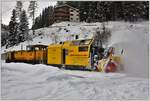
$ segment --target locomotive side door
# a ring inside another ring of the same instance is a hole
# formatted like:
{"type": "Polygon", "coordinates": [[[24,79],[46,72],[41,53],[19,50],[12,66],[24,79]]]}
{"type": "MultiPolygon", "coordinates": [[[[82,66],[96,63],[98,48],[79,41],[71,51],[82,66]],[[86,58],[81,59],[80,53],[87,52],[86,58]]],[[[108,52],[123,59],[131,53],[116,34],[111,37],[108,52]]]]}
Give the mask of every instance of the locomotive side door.
{"type": "Polygon", "coordinates": [[[62,64],[65,64],[66,60],[65,62],[66,58],[66,49],[63,49],[62,54],[62,64]]]}
{"type": "Polygon", "coordinates": [[[13,61],[15,59],[14,56],[14,52],[12,52],[11,55],[11,60],[13,61]]]}

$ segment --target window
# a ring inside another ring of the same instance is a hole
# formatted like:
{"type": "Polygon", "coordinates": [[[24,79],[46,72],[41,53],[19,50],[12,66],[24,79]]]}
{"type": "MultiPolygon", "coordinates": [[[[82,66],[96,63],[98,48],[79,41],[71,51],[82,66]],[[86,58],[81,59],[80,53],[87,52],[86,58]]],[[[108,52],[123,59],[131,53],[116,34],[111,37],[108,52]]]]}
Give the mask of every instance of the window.
{"type": "Polygon", "coordinates": [[[79,45],[80,43],[80,41],[73,41],[72,44],[75,45],[79,45]]]}
{"type": "Polygon", "coordinates": [[[83,47],[79,47],[79,52],[88,51],[88,46],[81,46],[83,47]]]}
{"type": "Polygon", "coordinates": [[[78,35],[77,36],[76,34],[75,39],[78,39],[78,35]]]}
{"type": "Polygon", "coordinates": [[[35,50],[41,50],[37,47],[35,47],[35,50]]]}
{"type": "Polygon", "coordinates": [[[88,45],[89,44],[91,40],[81,40],[80,43],[80,45],[88,45]]]}
{"type": "Polygon", "coordinates": [[[68,55],[68,51],[69,52],[66,48],[65,50],[65,55],[68,55]]]}
{"type": "Polygon", "coordinates": [[[62,40],[59,44],[63,44],[62,40]]]}
{"type": "MultiPolygon", "coordinates": [[[[89,40],[77,40],[72,42],[72,45],[89,45],[91,41],[91,39],[87,39],[89,40]]],[[[77,39],[77,36],[76,37],[77,39]]]]}
{"type": "Polygon", "coordinates": [[[70,15],[73,16],[72,12],[70,15]]]}

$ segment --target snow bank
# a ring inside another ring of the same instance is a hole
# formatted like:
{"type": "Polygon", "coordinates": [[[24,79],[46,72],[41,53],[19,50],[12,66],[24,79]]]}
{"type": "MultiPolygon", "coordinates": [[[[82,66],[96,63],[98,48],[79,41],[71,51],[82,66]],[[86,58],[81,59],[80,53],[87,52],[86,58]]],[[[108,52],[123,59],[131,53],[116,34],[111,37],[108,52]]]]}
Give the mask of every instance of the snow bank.
{"type": "Polygon", "coordinates": [[[149,88],[148,79],[140,78],[130,77],[125,74],[115,73],[108,73],[108,74],[96,72],[77,71],[65,70],[61,70],[56,67],[49,66],[45,65],[34,65],[22,63],[2,63],[2,87],[1,85],[2,90],[1,91],[3,100],[34,100],[38,99],[43,100],[120,100],[135,99],[139,100],[148,99],[148,90],[149,88]]]}

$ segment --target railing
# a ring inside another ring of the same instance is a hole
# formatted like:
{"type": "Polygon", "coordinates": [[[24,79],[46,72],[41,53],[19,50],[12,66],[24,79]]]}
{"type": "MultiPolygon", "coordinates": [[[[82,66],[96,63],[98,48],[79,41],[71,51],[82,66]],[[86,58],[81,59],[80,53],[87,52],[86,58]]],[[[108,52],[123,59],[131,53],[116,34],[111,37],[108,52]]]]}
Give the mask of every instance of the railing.
{"type": "Polygon", "coordinates": [[[55,17],[60,16],[70,16],[70,14],[62,13],[55,13],[55,17]]]}
{"type": "Polygon", "coordinates": [[[57,9],[59,10],[55,10],[55,13],[59,13],[60,12],[65,13],[69,13],[69,10],[57,9]]]}

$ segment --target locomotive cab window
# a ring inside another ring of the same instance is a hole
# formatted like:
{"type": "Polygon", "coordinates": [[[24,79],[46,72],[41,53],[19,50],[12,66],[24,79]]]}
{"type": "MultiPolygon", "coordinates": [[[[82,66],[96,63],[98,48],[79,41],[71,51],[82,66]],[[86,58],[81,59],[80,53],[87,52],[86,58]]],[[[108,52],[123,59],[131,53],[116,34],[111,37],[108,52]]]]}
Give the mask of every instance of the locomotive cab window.
{"type": "Polygon", "coordinates": [[[73,41],[72,44],[75,45],[79,45],[80,43],[80,41],[73,41]]]}
{"type": "Polygon", "coordinates": [[[83,47],[79,47],[79,52],[89,51],[88,50],[88,46],[81,46],[83,47]]]}
{"type": "Polygon", "coordinates": [[[35,47],[35,50],[40,50],[39,47],[35,47]]]}
{"type": "Polygon", "coordinates": [[[81,40],[80,43],[80,45],[88,45],[89,44],[91,40],[81,40]]]}
{"type": "Polygon", "coordinates": [[[28,46],[26,48],[27,51],[32,51],[34,49],[32,47],[28,46]]]}
{"type": "MultiPolygon", "coordinates": [[[[88,40],[77,40],[72,42],[72,45],[89,45],[91,41],[90,39],[88,40]]],[[[76,35],[75,38],[78,38],[78,35],[76,35]]]]}

